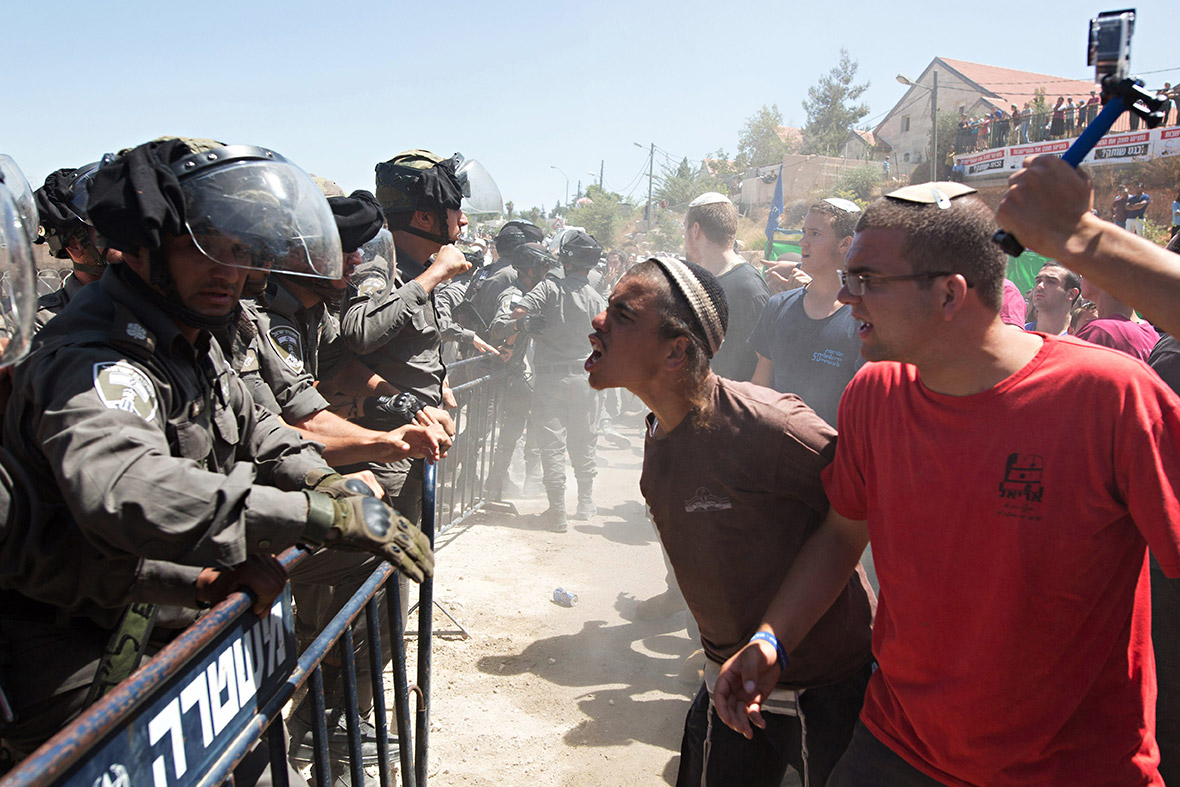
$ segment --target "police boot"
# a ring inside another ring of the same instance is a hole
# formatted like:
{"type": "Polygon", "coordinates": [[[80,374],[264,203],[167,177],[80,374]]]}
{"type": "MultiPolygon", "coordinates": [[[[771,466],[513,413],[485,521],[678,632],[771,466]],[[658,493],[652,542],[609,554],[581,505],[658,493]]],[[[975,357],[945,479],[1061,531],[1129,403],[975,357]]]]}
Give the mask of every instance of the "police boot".
{"type": "Polygon", "coordinates": [[[565,505],[564,489],[547,489],[546,491],[549,501],[549,507],[538,516],[540,523],[553,532],[563,533],[568,531],[568,522],[565,505]]]}
{"type": "Polygon", "coordinates": [[[592,497],[593,479],[578,479],[578,497],[577,506],[573,518],[577,520],[588,520],[594,517],[597,513],[597,509],[592,497]]]}

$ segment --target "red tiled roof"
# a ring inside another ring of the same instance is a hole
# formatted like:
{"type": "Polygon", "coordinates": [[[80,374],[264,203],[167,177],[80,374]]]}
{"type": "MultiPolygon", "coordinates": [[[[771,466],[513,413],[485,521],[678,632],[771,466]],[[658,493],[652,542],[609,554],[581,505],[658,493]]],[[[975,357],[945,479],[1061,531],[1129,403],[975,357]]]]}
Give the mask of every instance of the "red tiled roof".
{"type": "Polygon", "coordinates": [[[986,92],[994,95],[988,97],[990,101],[1006,111],[1011,104],[1021,107],[1025,102],[1032,101],[1037,87],[1044,87],[1046,100],[1051,107],[1058,96],[1088,98],[1090,91],[1099,89],[1097,85],[1085,80],[1078,80],[939,57],[935,59],[948,66],[970,81],[976,83],[986,92]]]}

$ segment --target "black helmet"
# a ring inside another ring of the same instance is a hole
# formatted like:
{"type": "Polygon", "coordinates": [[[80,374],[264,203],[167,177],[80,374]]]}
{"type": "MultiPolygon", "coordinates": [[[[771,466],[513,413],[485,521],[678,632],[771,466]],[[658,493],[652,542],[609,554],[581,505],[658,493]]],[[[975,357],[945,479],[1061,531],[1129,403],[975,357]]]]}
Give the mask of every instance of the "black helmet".
{"type": "Polygon", "coordinates": [[[342,272],[341,240],[327,202],[308,174],[272,151],[248,146],[227,146],[211,140],[170,138],[158,139],[129,150],[99,168],[91,184],[87,213],[96,230],[115,248],[135,254],[145,247],[150,253],[151,282],[161,294],[161,307],[174,311],[186,324],[214,329],[233,321],[234,314],[212,317],[188,310],[179,300],[162,248],[165,235],[188,236],[203,255],[227,266],[338,279],[342,272]]]}
{"type": "Polygon", "coordinates": [[[533,223],[526,220],[513,220],[504,224],[499,231],[495,239],[497,253],[502,257],[510,254],[518,247],[525,243],[539,243],[543,241],[544,235],[543,231],[533,223]]]}
{"type": "Polygon", "coordinates": [[[575,268],[586,269],[594,267],[598,262],[602,253],[602,247],[593,237],[581,230],[572,230],[562,238],[558,254],[560,261],[564,264],[575,268]]]}
{"type": "Polygon", "coordinates": [[[442,244],[450,243],[452,239],[441,234],[434,235],[418,229],[408,227],[409,215],[416,211],[434,212],[439,215],[440,227],[446,228],[446,211],[461,210],[462,201],[466,194],[463,183],[456,172],[463,158],[457,153],[445,160],[430,151],[416,149],[402,152],[388,161],[376,165],[376,197],[392,229],[408,232],[442,244]]]}

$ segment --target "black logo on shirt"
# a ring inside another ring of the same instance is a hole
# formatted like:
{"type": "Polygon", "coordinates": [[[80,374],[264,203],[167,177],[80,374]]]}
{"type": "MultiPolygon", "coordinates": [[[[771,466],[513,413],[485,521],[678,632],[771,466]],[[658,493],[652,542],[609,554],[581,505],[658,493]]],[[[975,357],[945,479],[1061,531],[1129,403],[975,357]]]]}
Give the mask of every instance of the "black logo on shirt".
{"type": "Polygon", "coordinates": [[[1005,499],[1019,499],[1029,502],[1041,502],[1045,488],[1042,484],[1044,463],[1041,455],[1012,453],[1007,457],[1004,480],[999,485],[1000,496],[1005,499]]]}

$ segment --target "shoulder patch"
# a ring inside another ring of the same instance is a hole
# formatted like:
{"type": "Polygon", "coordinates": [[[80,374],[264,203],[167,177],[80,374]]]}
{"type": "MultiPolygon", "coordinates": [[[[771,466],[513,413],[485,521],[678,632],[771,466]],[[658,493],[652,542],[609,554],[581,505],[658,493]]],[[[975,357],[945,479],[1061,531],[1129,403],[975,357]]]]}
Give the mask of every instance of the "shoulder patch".
{"type": "Polygon", "coordinates": [[[357,287],[357,291],[360,296],[371,297],[384,289],[386,282],[384,277],[380,275],[370,275],[363,279],[357,287]]]}
{"type": "Polygon", "coordinates": [[[102,362],[94,364],[93,369],[94,387],[104,405],[109,408],[134,413],[149,422],[154,417],[159,407],[153,383],[146,374],[126,361],[121,360],[116,362],[102,362]]]}
{"type": "Polygon", "coordinates": [[[242,360],[241,367],[238,371],[244,373],[258,371],[260,367],[256,352],[252,347],[246,350],[242,360]]]}
{"type": "Polygon", "coordinates": [[[284,363],[296,373],[302,373],[305,367],[301,342],[299,334],[294,328],[286,325],[279,325],[271,328],[267,335],[272,345],[284,363]]]}

